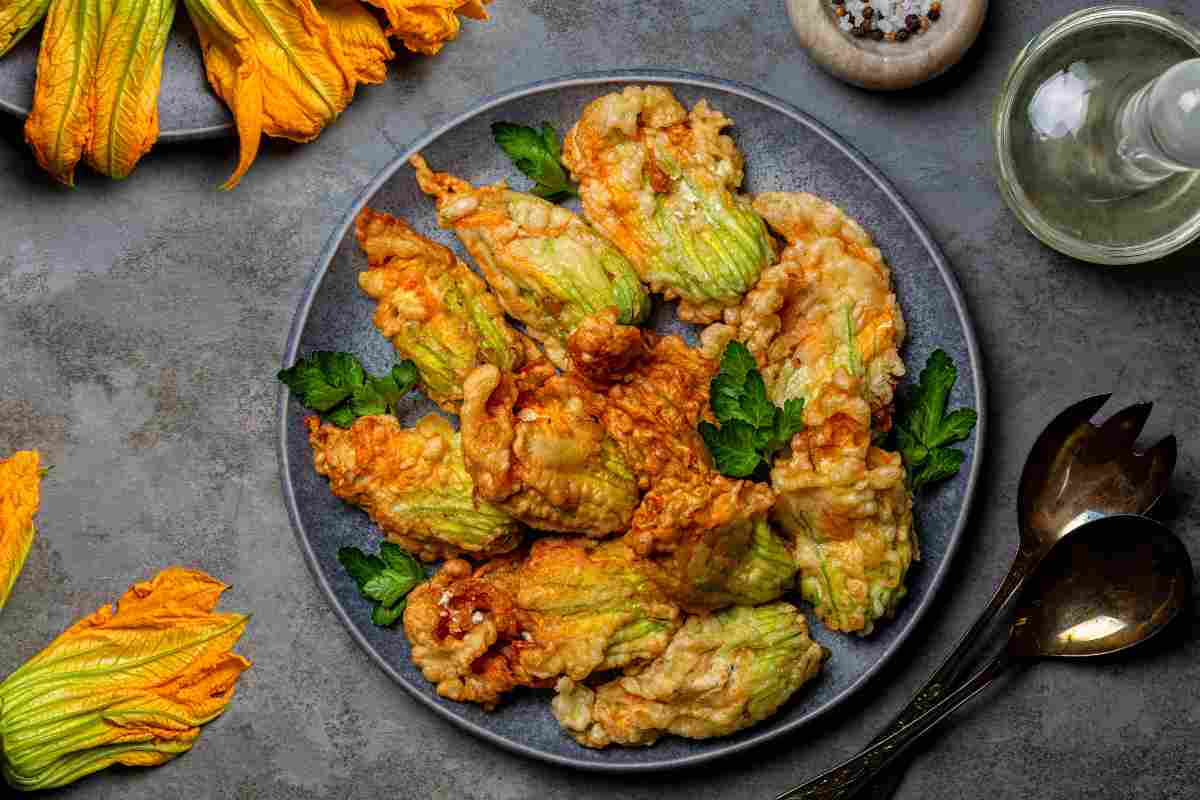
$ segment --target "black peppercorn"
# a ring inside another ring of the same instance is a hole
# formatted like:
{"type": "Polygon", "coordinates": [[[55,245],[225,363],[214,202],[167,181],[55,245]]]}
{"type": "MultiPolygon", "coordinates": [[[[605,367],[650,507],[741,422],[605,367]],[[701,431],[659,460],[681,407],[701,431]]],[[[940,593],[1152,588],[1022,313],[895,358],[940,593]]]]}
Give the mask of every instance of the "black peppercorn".
{"type": "Polygon", "coordinates": [[[896,37],[898,41],[904,41],[908,39],[910,34],[907,28],[902,28],[896,32],[896,37]]]}
{"type": "Polygon", "coordinates": [[[866,31],[860,26],[855,26],[851,28],[851,34],[856,38],[862,38],[866,35],[866,31]]]}
{"type": "Polygon", "coordinates": [[[870,33],[872,38],[876,41],[880,41],[884,39],[884,34],[882,30],[877,29],[873,29],[870,33]]]}
{"type": "Polygon", "coordinates": [[[864,19],[871,20],[874,15],[874,10],[871,6],[866,6],[862,12],[864,19]]]}
{"type": "Polygon", "coordinates": [[[915,14],[908,14],[905,19],[905,25],[909,32],[915,33],[920,27],[920,17],[915,14]]]}
{"type": "Polygon", "coordinates": [[[937,21],[940,17],[940,10],[935,9],[931,8],[928,13],[928,18],[932,21],[937,21]]]}

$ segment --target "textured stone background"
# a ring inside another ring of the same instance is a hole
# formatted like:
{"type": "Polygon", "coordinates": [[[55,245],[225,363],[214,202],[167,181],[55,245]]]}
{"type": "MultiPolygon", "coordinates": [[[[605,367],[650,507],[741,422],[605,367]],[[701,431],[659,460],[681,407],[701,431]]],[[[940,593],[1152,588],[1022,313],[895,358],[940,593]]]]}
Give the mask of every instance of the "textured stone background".
{"type": "MultiPolygon", "coordinates": [[[[388,84],[363,90],[349,111],[313,145],[269,145],[238,192],[215,192],[235,161],[231,141],[158,148],[124,184],[82,173],[75,192],[50,186],[23,145],[18,122],[0,120],[0,452],[37,445],[57,468],[45,484],[40,536],[0,625],[0,675],[15,668],[70,622],[171,562],[202,567],[234,584],[225,604],[256,613],[242,650],[255,661],[227,715],[209,727],[192,753],[158,770],[109,772],[52,796],[76,798],[528,798],[767,798],[857,750],[936,665],[1000,580],[1014,544],[1015,483],[1027,448],[1050,415],[1082,396],[1112,389],[1116,403],[1145,398],[1158,402],[1148,435],[1179,433],[1183,449],[1166,515],[1200,555],[1195,506],[1200,398],[1196,248],[1164,265],[1120,272],[1077,264],[1043,249],[1004,209],[994,186],[987,120],[1010,59],[1035,32],[1086,1],[996,0],[980,42],[957,69],[924,89],[885,97],[846,87],[817,71],[796,48],[782,2],[497,0],[492,23],[468,25],[462,38],[434,60],[401,57],[388,84]],[[343,632],[302,563],[280,501],[274,444],[274,382],[287,324],[318,251],[350,200],[405,142],[485,95],[541,78],[582,70],[635,66],[677,67],[735,79],[779,95],[831,125],[870,157],[923,215],[952,262],[978,323],[990,386],[990,445],[976,519],[939,603],[887,674],[841,712],[791,739],[736,760],[684,774],[624,779],[591,776],[523,760],[481,742],[436,718],[389,682],[343,632]]],[[[1044,664],[1015,676],[961,714],[917,759],[901,798],[1176,798],[1194,795],[1200,772],[1197,641],[1190,620],[1153,651],[1104,665],[1044,664]]],[[[1145,4],[1200,18],[1200,1],[1145,4]]]]}

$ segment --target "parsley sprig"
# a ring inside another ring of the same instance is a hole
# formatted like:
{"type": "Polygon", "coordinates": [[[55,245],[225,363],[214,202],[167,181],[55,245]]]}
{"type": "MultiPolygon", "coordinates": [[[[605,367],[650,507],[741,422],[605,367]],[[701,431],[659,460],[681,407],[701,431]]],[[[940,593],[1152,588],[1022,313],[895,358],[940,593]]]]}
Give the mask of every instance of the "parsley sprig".
{"type": "Polygon", "coordinates": [[[280,371],[277,376],[307,408],[322,413],[337,426],[347,429],[358,417],[396,412],[399,402],[419,381],[419,372],[411,360],[402,361],[382,376],[373,376],[366,373],[358,359],[349,353],[318,351],[298,361],[291,367],[280,371]]]}
{"type": "Polygon", "coordinates": [[[386,542],[381,544],[379,556],[371,555],[351,546],[339,549],[337,556],[339,562],[356,582],[363,597],[376,603],[372,613],[372,623],[381,627],[391,626],[399,619],[405,607],[407,594],[426,578],[424,571],[415,558],[394,543],[386,542]]]}
{"type": "Polygon", "coordinates": [[[552,202],[561,202],[577,194],[561,162],[561,150],[556,129],[548,122],[544,122],[540,129],[507,122],[494,122],[491,127],[495,141],[509,157],[520,171],[535,182],[532,193],[552,202]]]}
{"type": "Polygon", "coordinates": [[[913,392],[901,400],[898,418],[895,425],[896,443],[905,464],[913,492],[957,474],[965,458],[963,451],[948,446],[967,438],[977,423],[977,414],[973,409],[961,408],[946,414],[948,396],[957,379],[957,369],[948,355],[940,349],[932,353],[920,375],[919,384],[913,392]]]}
{"type": "Polygon", "coordinates": [[[718,471],[726,476],[740,478],[750,476],[802,429],[803,399],[788,399],[781,409],[768,399],[765,383],[750,352],[741,342],[731,342],[724,351],[719,371],[710,384],[710,404],[720,427],[707,422],[700,423],[699,431],[713,458],[718,471]]]}

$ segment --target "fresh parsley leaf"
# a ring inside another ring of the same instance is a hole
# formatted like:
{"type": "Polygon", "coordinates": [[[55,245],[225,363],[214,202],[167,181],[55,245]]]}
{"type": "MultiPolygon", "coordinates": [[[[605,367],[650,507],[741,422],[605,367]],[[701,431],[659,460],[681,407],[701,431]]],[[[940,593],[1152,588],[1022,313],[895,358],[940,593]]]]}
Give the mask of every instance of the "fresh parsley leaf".
{"type": "Polygon", "coordinates": [[[405,605],[405,598],[414,587],[425,580],[425,573],[415,558],[393,543],[386,542],[381,545],[379,556],[367,554],[353,547],[340,548],[337,555],[338,560],[355,581],[363,597],[377,603],[372,612],[372,620],[374,624],[385,627],[394,624],[401,614],[405,605]]]}
{"type": "Polygon", "coordinates": [[[715,465],[720,473],[730,477],[740,478],[750,476],[762,461],[760,446],[756,440],[756,430],[750,425],[740,420],[725,421],[720,428],[707,422],[700,422],[699,432],[713,457],[715,465]]]}
{"type": "Polygon", "coordinates": [[[408,359],[393,367],[389,373],[378,377],[368,375],[356,357],[346,353],[318,351],[298,361],[294,366],[280,371],[277,376],[306,407],[325,414],[330,422],[344,428],[349,427],[360,416],[396,413],[400,401],[418,382],[420,376],[414,363],[408,359]]]}
{"type": "Polygon", "coordinates": [[[506,122],[494,122],[492,126],[493,138],[520,171],[535,182],[532,193],[552,202],[560,202],[577,194],[560,160],[561,150],[556,129],[546,121],[539,129],[506,122]]]}
{"type": "Polygon", "coordinates": [[[718,471],[729,477],[749,477],[802,428],[803,401],[799,399],[787,400],[783,409],[777,407],[770,401],[764,381],[751,354],[741,342],[731,342],[725,349],[719,371],[710,384],[710,403],[720,427],[702,422],[698,429],[712,455],[718,471]]]}
{"type": "Polygon", "coordinates": [[[974,410],[965,408],[946,413],[946,403],[957,378],[957,369],[947,354],[939,349],[932,353],[920,375],[917,388],[899,404],[900,412],[895,427],[895,442],[907,469],[911,488],[915,492],[928,485],[951,477],[957,473],[965,459],[964,452],[947,446],[966,439],[977,423],[977,415],[974,410]]]}

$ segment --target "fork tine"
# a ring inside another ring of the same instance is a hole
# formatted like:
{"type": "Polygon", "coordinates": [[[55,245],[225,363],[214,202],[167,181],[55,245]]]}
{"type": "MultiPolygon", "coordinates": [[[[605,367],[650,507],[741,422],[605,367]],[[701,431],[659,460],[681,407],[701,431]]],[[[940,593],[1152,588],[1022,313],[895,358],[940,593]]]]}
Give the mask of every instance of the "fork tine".
{"type": "Polygon", "coordinates": [[[1153,403],[1147,402],[1132,405],[1116,413],[1100,426],[1097,439],[1107,448],[1118,449],[1125,449],[1132,446],[1141,432],[1153,408],[1153,403]]]}

